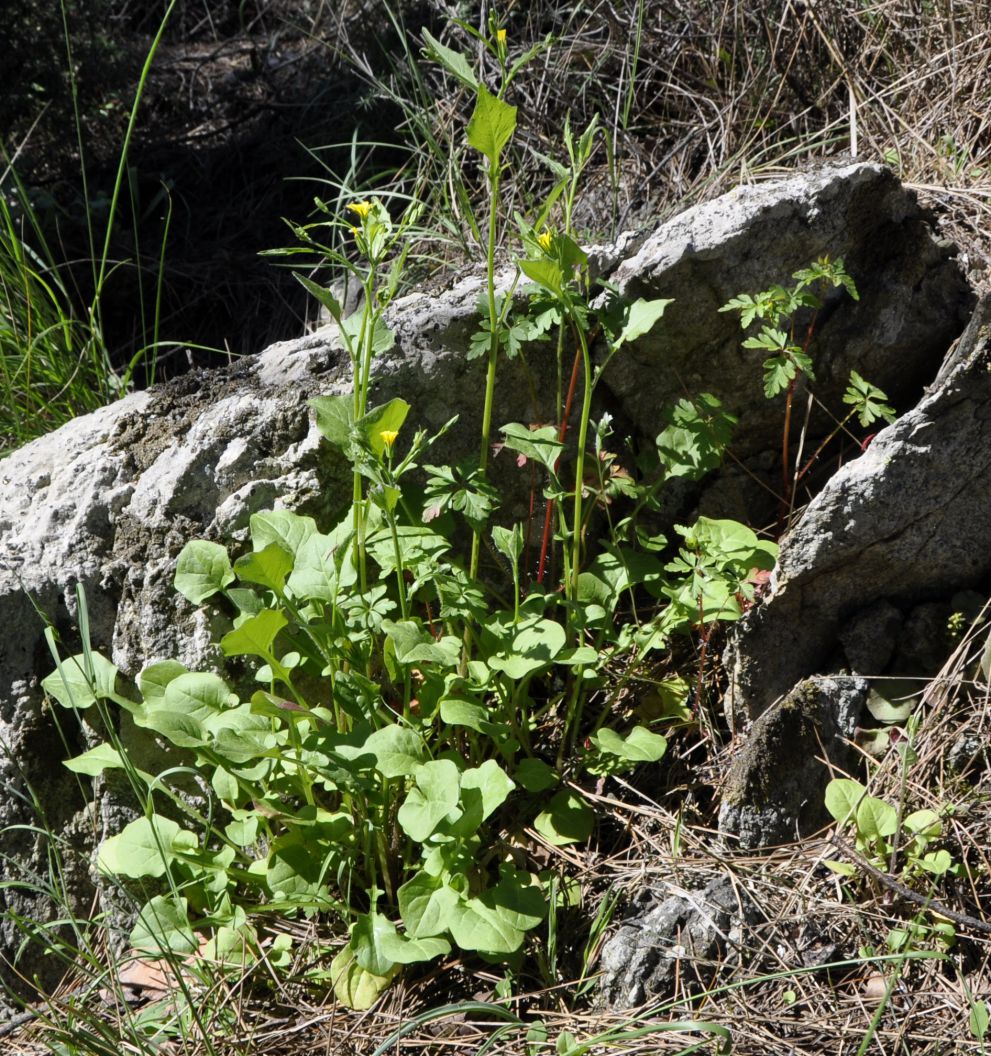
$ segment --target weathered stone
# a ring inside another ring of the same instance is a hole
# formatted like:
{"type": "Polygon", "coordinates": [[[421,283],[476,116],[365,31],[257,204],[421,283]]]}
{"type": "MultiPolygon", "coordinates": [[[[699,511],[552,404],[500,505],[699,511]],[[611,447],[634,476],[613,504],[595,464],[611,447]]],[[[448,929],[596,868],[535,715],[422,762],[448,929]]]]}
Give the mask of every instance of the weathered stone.
{"type": "Polygon", "coordinates": [[[760,714],[802,678],[821,669],[834,649],[844,622],[852,614],[884,598],[895,604],[909,604],[978,586],[991,569],[991,302],[983,300],[958,345],[958,366],[913,409],[877,435],[864,453],[841,469],[809,505],[798,524],[782,541],[773,592],[738,624],[726,660],[732,683],[727,705],[738,724],[760,714]]]}
{"type": "Polygon", "coordinates": [[[903,622],[902,612],[888,601],[880,600],[851,616],[840,629],[838,636],[850,671],[862,675],[877,675],[885,671],[895,652],[903,622]]]}
{"type": "Polygon", "coordinates": [[[748,894],[725,875],[709,882],[703,889],[692,891],[679,890],[674,884],[664,884],[660,891],[651,893],[654,901],[663,898],[660,902],[624,921],[603,949],[601,960],[603,975],[600,993],[603,1003],[616,1010],[628,1009],[670,996],[676,976],[690,989],[693,969],[697,964],[698,978],[711,986],[713,968],[733,962],[733,950],[739,947],[745,927],[757,919],[756,907],[748,894]]]}
{"type": "Polygon", "coordinates": [[[868,683],[861,678],[821,677],[802,681],[789,695],[766,710],[751,726],[745,744],[733,762],[725,782],[719,816],[719,831],[734,838],[734,845],[746,849],[794,841],[820,827],[829,819],[823,802],[826,786],[832,775],[831,767],[844,772],[854,763],[855,753],[849,743],[854,737],[867,696],[868,683]]]}

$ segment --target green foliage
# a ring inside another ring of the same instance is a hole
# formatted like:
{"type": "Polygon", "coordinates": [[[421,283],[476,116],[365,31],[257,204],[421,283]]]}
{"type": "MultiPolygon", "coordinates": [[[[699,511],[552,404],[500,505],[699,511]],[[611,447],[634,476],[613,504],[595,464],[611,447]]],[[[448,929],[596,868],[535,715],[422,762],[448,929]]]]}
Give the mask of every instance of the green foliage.
{"type": "MultiPolygon", "coordinates": [[[[204,930],[258,952],[261,912],[337,915],[349,938],[335,961],[336,996],[353,1007],[368,1007],[403,967],[467,950],[496,963],[514,964],[560,889],[522,833],[531,827],[550,846],[582,845],[594,835],[598,819],[588,786],[666,756],[670,720],[692,721],[686,680],[667,679],[665,705],[654,722],[617,712],[610,669],[635,670],[679,634],[710,635],[715,622],[735,620],[753,599],[753,573],[772,568],[777,549],[742,524],[704,518],[677,530],[682,542],[673,550],[639,523],[668,479],[700,477],[718,464],[735,421],[710,394],[679,402],[657,442],[653,460],[635,477],[611,449],[611,421],[591,422],[592,392],[610,360],[659,324],[670,301],[597,297],[569,220],[579,178],[593,151],[596,121],[576,139],[566,124],[558,184],[532,224],[518,216],[519,271],[508,294],[496,295],[493,267],[502,159],[516,129],[517,113],[478,78],[466,142],[484,158],[490,194],[480,352],[485,356],[486,388],[479,458],[456,466],[423,464],[423,455],[448,428],[401,439],[410,408],[402,399],[369,403],[374,360],[393,344],[384,314],[400,283],[417,208],[409,207],[398,221],[379,199],[350,202],[349,214],[296,230],[301,242],[346,270],[364,291],[363,306],[352,315],[308,276],[299,279],[331,312],[352,368],[352,393],[312,400],[319,432],[352,466],[351,506],[330,529],[285,510],[256,514],[250,520],[251,549],[234,560],[218,543],[191,540],[176,561],[175,587],[192,605],[216,605],[231,621],[218,646],[250,680],[246,686],[162,660],[142,671],[135,695],[118,692],[116,669],[92,651],[61,662],[44,686],[65,708],[84,708],[110,700],[130,713],[135,724],[178,749],[209,792],[206,808],[191,806],[174,786],[172,772],[130,774],[143,793],[143,815],[101,846],[100,869],[147,885],[148,896],[131,942],[179,955],[204,930]],[[556,334],[559,357],[573,340],[572,391],[556,393],[561,425],[504,424],[501,444],[542,478],[547,517],[538,576],[528,566],[524,525],[489,525],[502,498],[486,476],[493,387],[499,354],[524,355],[528,343],[556,334]],[[477,571],[483,537],[510,578],[512,595],[477,571]],[[555,545],[562,556],[560,591],[543,581],[544,560],[555,545]],[[321,229],[349,229],[354,252],[341,255],[321,229]],[[474,539],[467,568],[455,543],[463,519],[474,539]],[[579,404],[577,435],[569,442],[565,420],[573,399],[579,404]],[[605,351],[593,369],[590,347],[592,329],[601,333],[605,351]],[[597,541],[590,522],[603,510],[607,537],[597,541]],[[426,485],[410,486],[410,474],[422,467],[426,485]]],[[[94,747],[68,764],[86,775],[129,765],[115,744],[94,747]]],[[[475,76],[466,60],[428,38],[431,54],[467,84],[475,76]]],[[[504,38],[494,29],[486,45],[505,56],[504,38]]],[[[503,89],[513,72],[502,63],[503,89]]]]}
{"type": "MultiPolygon", "coordinates": [[[[831,779],[825,794],[825,806],[841,827],[852,826],[858,850],[880,868],[886,869],[890,860],[896,835],[899,854],[905,859],[902,875],[905,882],[917,881],[921,877],[935,878],[958,872],[958,866],[948,851],[942,848],[932,849],[942,836],[943,824],[941,814],[929,809],[918,810],[901,817],[898,809],[886,801],[870,796],[860,782],[847,778],[831,779]]],[[[857,874],[856,866],[842,862],[828,862],[829,867],[845,877],[857,874]]]]}
{"type": "MultiPolygon", "coordinates": [[[[206,928],[230,928],[252,947],[260,940],[252,912],[265,905],[287,913],[337,912],[351,931],[337,994],[359,1006],[373,999],[403,965],[446,955],[454,946],[496,960],[514,957],[547,910],[547,879],[510,852],[509,835],[528,823],[553,846],[585,842],[594,831],[596,813],[574,783],[583,771],[593,778],[664,758],[666,737],[641,725],[625,729],[582,724],[583,703],[600,692],[599,657],[629,649],[618,632],[621,596],[643,582],[667,602],[664,635],[702,619],[735,618],[751,567],[765,567],[774,550],[740,525],[699,520],[677,561],[619,547],[604,552],[588,573],[599,611],[598,649],[585,647],[579,622],[594,618],[593,605],[574,610],[554,594],[532,593],[508,610],[490,604],[464,607],[450,599],[487,594],[486,585],[466,579],[450,541],[426,525],[396,520],[406,500],[367,507],[367,585],[358,592],[352,540],[353,509],[326,535],[308,518],[280,510],[251,517],[252,550],[233,562],[218,544],[190,541],[177,561],[175,585],[194,605],[213,599],[228,607],[234,625],[219,641],[224,654],[252,662],[259,689],[238,694],[216,674],[189,672],[173,660],[151,664],[139,677],[140,701],[118,692],[116,668],[95,652],[67,658],[44,684],[62,706],[80,708],[108,699],[131,712],[134,722],[187,753],[217,800],[203,815],[187,807],[182,822],[151,807],[155,794],[181,804],[166,775],[136,773],[147,789],[148,812],[102,844],[98,866],[109,874],[166,885],[146,902],[131,937],[136,946],[180,953],[206,928]],[[560,716],[562,744],[587,736],[586,749],[571,762],[536,748],[534,734],[549,706],[560,716]]],[[[403,492],[393,442],[376,447],[373,432],[351,425],[345,442],[365,480],[403,492]]],[[[553,434],[506,428],[507,439],[550,470],[561,451],[553,434]]],[[[68,762],[76,772],[94,774],[123,765],[118,750],[103,744],[68,762]]],[[[523,551],[518,527],[494,531],[496,543],[514,569],[523,551]]],[[[376,417],[378,407],[363,417],[399,425],[405,409],[376,417]]]]}
{"type": "Polygon", "coordinates": [[[791,411],[797,383],[802,377],[815,382],[814,362],[811,349],[818,313],[823,303],[819,296],[829,289],[842,288],[854,301],[860,298],[853,279],[846,271],[843,261],[823,256],[809,266],[794,273],[795,285],[789,288],[777,284],[757,294],[739,294],[720,308],[721,312],[738,312],[742,328],[746,331],[759,321],[759,330],[743,341],[743,348],[771,353],[763,362],[763,391],[768,400],[785,393],[786,401],[781,457],[783,484],[780,525],[787,528],[799,482],[814,464],[821,452],[855,415],[864,428],[881,418],[890,424],[896,415],[884,392],[851,370],[849,384],[842,398],[851,409],[835,426],[804,466],[789,466],[791,411]]]}

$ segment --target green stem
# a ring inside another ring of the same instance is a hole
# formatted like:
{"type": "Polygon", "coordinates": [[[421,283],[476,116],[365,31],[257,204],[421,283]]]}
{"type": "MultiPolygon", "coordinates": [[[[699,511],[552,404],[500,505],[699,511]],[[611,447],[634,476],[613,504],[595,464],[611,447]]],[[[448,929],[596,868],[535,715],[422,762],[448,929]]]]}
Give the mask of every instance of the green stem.
{"type": "Polygon", "coordinates": [[[581,346],[584,374],[584,389],[576,458],[572,552],[572,564],[570,575],[568,596],[571,601],[577,600],[579,571],[581,562],[583,489],[585,454],[590,413],[592,392],[590,355],[585,330],[579,325],[575,328],[581,346]]]}
{"type": "MultiPolygon", "coordinates": [[[[487,259],[487,291],[490,332],[490,339],[481,430],[481,444],[479,467],[483,474],[487,467],[490,442],[491,423],[499,343],[499,317],[496,306],[495,285],[495,257],[499,184],[499,172],[498,163],[490,165],[489,178],[490,188],[487,259]]],[[[474,530],[469,572],[470,579],[476,579],[480,547],[481,528],[474,530]]]]}

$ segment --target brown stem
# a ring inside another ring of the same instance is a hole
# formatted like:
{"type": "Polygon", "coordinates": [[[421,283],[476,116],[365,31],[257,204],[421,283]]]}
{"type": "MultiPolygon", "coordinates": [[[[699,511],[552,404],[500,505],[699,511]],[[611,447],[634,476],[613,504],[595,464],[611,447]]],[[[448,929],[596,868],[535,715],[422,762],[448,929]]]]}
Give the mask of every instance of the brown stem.
{"type": "Polygon", "coordinates": [[[794,480],[794,485],[797,489],[798,484],[804,476],[811,468],[827,445],[836,437],[850,419],[857,413],[857,409],[853,408],[847,415],[829,434],[821,443],[813,454],[797,474],[794,480]]]}

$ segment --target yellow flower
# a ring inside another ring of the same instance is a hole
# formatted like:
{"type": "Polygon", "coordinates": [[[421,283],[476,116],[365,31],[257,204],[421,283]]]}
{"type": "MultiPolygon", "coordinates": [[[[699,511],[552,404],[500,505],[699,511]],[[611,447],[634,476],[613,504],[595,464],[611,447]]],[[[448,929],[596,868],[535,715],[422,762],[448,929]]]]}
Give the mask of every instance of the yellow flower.
{"type": "Polygon", "coordinates": [[[382,430],[379,435],[385,446],[389,450],[391,450],[398,436],[398,431],[394,430],[382,430]]]}
{"type": "Polygon", "coordinates": [[[545,252],[549,253],[553,243],[553,235],[550,231],[546,231],[537,236],[537,242],[545,252]]]}
{"type": "Polygon", "coordinates": [[[507,37],[507,30],[503,28],[498,29],[496,34],[497,42],[500,47],[504,47],[506,45],[507,37]]]}
{"type": "Polygon", "coordinates": [[[350,226],[350,231],[352,235],[356,237],[362,233],[359,228],[354,226],[350,226]]]}
{"type": "Polygon", "coordinates": [[[362,202],[348,203],[347,208],[357,214],[362,220],[366,218],[370,212],[372,207],[371,203],[367,201],[360,201],[362,202]]]}

